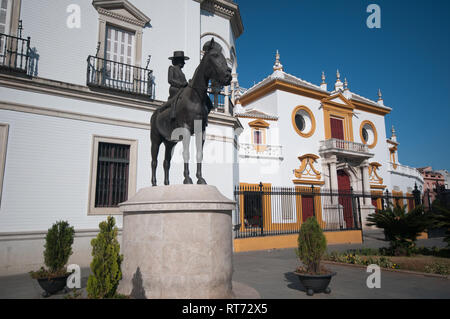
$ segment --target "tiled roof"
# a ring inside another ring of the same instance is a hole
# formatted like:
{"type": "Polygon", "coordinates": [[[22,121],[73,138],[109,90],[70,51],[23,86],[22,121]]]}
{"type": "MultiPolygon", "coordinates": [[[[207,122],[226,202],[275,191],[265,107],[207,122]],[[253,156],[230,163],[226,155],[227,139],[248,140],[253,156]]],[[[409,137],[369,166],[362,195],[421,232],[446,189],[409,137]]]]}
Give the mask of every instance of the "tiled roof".
{"type": "Polygon", "coordinates": [[[298,78],[283,71],[279,70],[275,71],[270,75],[246,91],[242,96],[244,96],[263,86],[272,81],[277,80],[285,81],[285,82],[315,90],[323,92],[328,92],[326,91],[321,89],[320,86],[315,85],[302,79],[298,78]]]}
{"type": "MultiPolygon", "coordinates": [[[[337,92],[331,91],[324,90],[319,86],[287,73],[281,70],[276,70],[270,75],[244,92],[241,96],[242,97],[251,93],[261,87],[273,81],[279,80],[313,90],[331,95],[337,92]]],[[[357,94],[351,91],[352,96],[351,100],[357,101],[378,107],[388,110],[391,110],[391,107],[383,106],[374,101],[357,94]]]]}
{"type": "Polygon", "coordinates": [[[278,120],[278,117],[273,115],[270,115],[261,111],[255,110],[250,110],[243,113],[236,113],[235,116],[237,117],[250,118],[254,118],[272,120],[278,120]]]}

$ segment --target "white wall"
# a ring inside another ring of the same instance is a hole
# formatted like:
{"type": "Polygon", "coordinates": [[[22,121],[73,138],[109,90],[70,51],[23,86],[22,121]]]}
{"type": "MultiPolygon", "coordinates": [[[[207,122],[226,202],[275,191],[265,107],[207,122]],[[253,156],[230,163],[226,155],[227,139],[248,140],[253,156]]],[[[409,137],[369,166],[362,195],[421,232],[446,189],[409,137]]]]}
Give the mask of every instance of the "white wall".
{"type": "MultiPolygon", "coordinates": [[[[323,111],[320,107],[320,101],[315,99],[283,91],[277,91],[278,101],[278,110],[280,133],[280,139],[285,147],[283,148],[284,160],[282,166],[281,173],[282,179],[286,184],[282,186],[293,185],[292,181],[295,177],[292,170],[300,168],[300,162],[298,157],[309,153],[319,156],[319,142],[325,139],[323,124],[323,111]],[[292,113],[298,105],[303,105],[309,108],[315,117],[316,129],[313,135],[307,138],[303,137],[298,134],[293,126],[292,119],[292,113]]],[[[321,164],[319,160],[315,167],[321,173],[321,164]]]]}
{"type": "Polygon", "coordinates": [[[23,37],[31,36],[31,48],[36,48],[39,55],[39,69],[38,76],[45,78],[82,85],[86,84],[87,59],[89,55],[95,55],[98,39],[98,13],[89,1],[55,0],[43,0],[39,1],[31,0],[22,0],[21,13],[20,17],[23,21],[23,37]],[[71,29],[67,27],[66,20],[70,13],[66,13],[67,6],[74,3],[78,4],[81,8],[81,29],[71,29]]]}
{"type": "Polygon", "coordinates": [[[378,170],[378,174],[383,180],[383,185],[387,186],[390,191],[392,189],[391,184],[391,176],[389,173],[389,153],[388,149],[389,147],[386,141],[386,137],[385,118],[384,116],[371,113],[359,110],[355,110],[356,116],[353,117],[353,131],[354,141],[358,143],[364,143],[361,139],[360,132],[360,127],[362,122],[367,120],[373,123],[376,129],[377,133],[377,143],[374,148],[369,148],[369,152],[375,155],[369,159],[369,162],[379,162],[382,166],[378,170]]]}
{"type": "MultiPolygon", "coordinates": [[[[148,129],[106,124],[5,110],[0,110],[0,122],[9,124],[9,131],[2,200],[0,211],[0,232],[12,232],[45,230],[58,219],[67,219],[77,229],[94,229],[105,216],[87,216],[93,135],[138,140],[137,179],[137,189],[150,186],[150,122],[151,112],[142,110],[30,92],[0,87],[0,95],[4,103],[28,105],[40,110],[44,108],[127,121],[143,125],[148,124],[148,129]]],[[[233,198],[235,148],[232,142],[234,130],[228,126],[209,124],[207,131],[208,136],[214,135],[221,138],[215,140],[207,139],[205,143],[203,175],[209,184],[216,185],[225,196],[233,198]],[[225,142],[222,137],[228,138],[225,142]]],[[[183,180],[183,170],[182,147],[181,143],[176,146],[172,161],[171,184],[180,184],[183,180]]],[[[192,138],[191,147],[191,176],[196,183],[195,142],[192,138]]],[[[159,152],[158,184],[163,185],[163,169],[164,145],[159,152]]],[[[119,227],[122,221],[118,218],[119,227]]]]}
{"type": "MultiPolygon", "coordinates": [[[[228,46],[234,46],[234,39],[229,20],[209,13],[203,10],[200,16],[200,3],[192,0],[130,0],[131,3],[151,19],[150,26],[143,28],[141,66],[145,67],[149,54],[151,58],[149,66],[155,77],[155,91],[157,100],[167,100],[169,89],[169,85],[167,81],[167,71],[172,62],[167,58],[172,56],[174,51],[183,50],[186,56],[190,57],[183,70],[188,80],[192,77],[200,61],[201,45],[210,38],[206,37],[200,42],[200,35],[206,32],[214,32],[227,41],[228,46]]],[[[23,37],[31,36],[31,48],[36,48],[39,55],[39,68],[38,76],[55,80],[82,85],[86,85],[87,56],[96,54],[98,40],[98,13],[92,5],[92,1],[79,1],[75,2],[81,9],[81,28],[68,28],[66,22],[67,18],[70,14],[66,12],[67,7],[75,1],[71,0],[22,0],[21,16],[24,26],[23,37]]],[[[229,48],[223,45],[225,57],[230,58],[229,48]]]]}

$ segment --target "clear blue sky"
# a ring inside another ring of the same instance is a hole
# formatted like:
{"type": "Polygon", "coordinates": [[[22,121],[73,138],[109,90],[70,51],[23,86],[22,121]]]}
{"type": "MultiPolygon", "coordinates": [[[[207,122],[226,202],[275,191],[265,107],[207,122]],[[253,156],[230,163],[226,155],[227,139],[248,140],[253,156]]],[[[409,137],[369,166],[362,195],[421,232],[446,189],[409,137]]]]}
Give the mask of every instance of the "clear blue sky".
{"type": "Polygon", "coordinates": [[[431,165],[435,169],[450,169],[450,20],[450,0],[374,0],[370,1],[358,0],[238,0],[245,31],[237,41],[238,67],[240,86],[248,88],[271,73],[276,49],[280,51],[282,63],[286,72],[316,84],[320,84],[321,71],[325,71],[329,89],[336,81],[336,68],[340,71],[342,79],[347,77],[350,90],[373,100],[377,100],[377,89],[381,88],[385,104],[393,109],[386,119],[387,136],[391,136],[390,129],[394,123],[399,143],[399,159],[402,164],[415,167],[431,165]],[[381,29],[369,29],[366,25],[367,17],[371,14],[366,12],[367,6],[373,3],[381,6],[381,29]]]}

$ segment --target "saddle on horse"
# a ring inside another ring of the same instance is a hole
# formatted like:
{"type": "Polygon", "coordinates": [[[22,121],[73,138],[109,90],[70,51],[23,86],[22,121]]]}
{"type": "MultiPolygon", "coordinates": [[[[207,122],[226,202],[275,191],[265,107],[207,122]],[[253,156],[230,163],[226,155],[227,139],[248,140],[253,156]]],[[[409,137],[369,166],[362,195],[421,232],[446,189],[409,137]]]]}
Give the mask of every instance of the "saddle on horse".
{"type": "MultiPolygon", "coordinates": [[[[176,95],[169,99],[166,103],[161,109],[162,112],[168,108],[170,108],[170,118],[173,122],[174,121],[176,117],[176,107],[178,103],[180,96],[186,87],[181,89],[176,93],[176,95]]],[[[207,113],[214,108],[213,104],[211,100],[207,94],[205,94],[203,98],[204,105],[207,113]]]]}

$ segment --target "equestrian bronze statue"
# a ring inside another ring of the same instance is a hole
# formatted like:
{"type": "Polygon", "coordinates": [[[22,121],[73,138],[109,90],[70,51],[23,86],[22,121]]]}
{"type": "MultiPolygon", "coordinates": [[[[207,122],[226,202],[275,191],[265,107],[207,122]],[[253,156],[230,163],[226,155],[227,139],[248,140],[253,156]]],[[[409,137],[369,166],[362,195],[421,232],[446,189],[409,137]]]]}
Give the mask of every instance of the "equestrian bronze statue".
{"type": "Polygon", "coordinates": [[[210,81],[218,84],[222,86],[229,86],[232,78],[230,69],[222,52],[222,47],[212,39],[203,46],[204,56],[196,70],[192,79],[186,87],[179,90],[177,94],[166,102],[162,107],[155,111],[151,118],[151,131],[150,135],[151,139],[152,171],[152,185],[156,186],[157,182],[156,177],[157,159],[161,143],[165,144],[165,156],[163,165],[164,169],[164,184],[169,186],[169,177],[170,163],[172,156],[174,146],[181,140],[183,144],[184,176],[183,184],[193,184],[189,171],[189,146],[191,136],[195,134],[196,146],[197,174],[196,172],[197,184],[207,184],[202,175],[203,146],[205,141],[205,129],[207,125],[208,115],[212,108],[212,104],[208,96],[207,91],[210,81]],[[171,118],[171,110],[175,105],[175,118],[171,118]]]}

